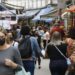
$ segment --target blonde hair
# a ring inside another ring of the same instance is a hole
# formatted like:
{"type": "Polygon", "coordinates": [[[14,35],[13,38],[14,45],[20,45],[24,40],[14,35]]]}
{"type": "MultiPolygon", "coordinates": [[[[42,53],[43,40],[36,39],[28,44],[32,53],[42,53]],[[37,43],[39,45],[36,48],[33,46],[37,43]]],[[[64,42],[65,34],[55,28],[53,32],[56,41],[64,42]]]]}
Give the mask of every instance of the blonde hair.
{"type": "Polygon", "coordinates": [[[57,31],[56,31],[52,33],[51,38],[50,44],[61,45],[59,44],[63,43],[62,39],[61,38],[61,33],[57,31]]]}
{"type": "Polygon", "coordinates": [[[7,32],[2,25],[1,27],[0,25],[0,32],[4,33],[6,36],[7,32]]]}

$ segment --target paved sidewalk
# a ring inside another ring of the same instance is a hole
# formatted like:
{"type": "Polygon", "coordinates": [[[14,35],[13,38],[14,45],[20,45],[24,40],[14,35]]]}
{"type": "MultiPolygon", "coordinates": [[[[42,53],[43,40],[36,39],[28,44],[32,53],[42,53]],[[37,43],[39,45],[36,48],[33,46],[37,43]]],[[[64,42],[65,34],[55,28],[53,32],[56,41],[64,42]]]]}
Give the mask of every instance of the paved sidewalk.
{"type": "MultiPolygon", "coordinates": [[[[41,69],[38,69],[38,65],[36,63],[35,74],[33,75],[51,75],[49,69],[49,60],[47,59],[42,59],[41,65],[41,69]]],[[[64,75],[69,75],[67,73],[64,75]]]]}
{"type": "Polygon", "coordinates": [[[38,69],[38,65],[36,63],[35,74],[33,75],[51,75],[49,69],[49,60],[47,59],[42,59],[41,64],[41,69],[38,69]]]}

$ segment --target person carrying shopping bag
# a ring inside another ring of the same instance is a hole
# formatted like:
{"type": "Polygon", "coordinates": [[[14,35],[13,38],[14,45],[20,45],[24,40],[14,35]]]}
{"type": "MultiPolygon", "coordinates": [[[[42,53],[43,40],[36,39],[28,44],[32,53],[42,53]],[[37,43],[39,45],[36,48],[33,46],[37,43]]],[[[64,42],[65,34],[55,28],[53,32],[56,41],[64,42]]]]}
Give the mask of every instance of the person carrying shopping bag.
{"type": "Polygon", "coordinates": [[[62,40],[61,33],[57,31],[54,31],[51,35],[51,39],[47,46],[46,54],[50,60],[49,67],[51,74],[52,75],[65,75],[66,72],[68,67],[66,60],[59,52],[56,48],[57,47],[55,47],[56,45],[59,49],[64,55],[65,56],[66,56],[67,50],[67,44],[63,41],[62,40]],[[54,45],[55,45],[55,46],[54,46],[54,45]]]}

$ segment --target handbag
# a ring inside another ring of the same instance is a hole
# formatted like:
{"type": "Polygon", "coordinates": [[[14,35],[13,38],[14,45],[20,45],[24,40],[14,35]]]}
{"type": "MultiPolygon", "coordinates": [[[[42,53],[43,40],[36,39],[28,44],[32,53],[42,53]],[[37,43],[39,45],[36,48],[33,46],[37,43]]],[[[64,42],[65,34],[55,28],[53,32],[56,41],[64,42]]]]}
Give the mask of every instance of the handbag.
{"type": "Polygon", "coordinates": [[[21,66],[22,70],[15,72],[15,75],[31,75],[31,73],[30,72],[26,72],[24,68],[24,67],[21,66]]]}
{"type": "Polygon", "coordinates": [[[56,45],[53,44],[56,49],[66,60],[68,66],[72,65],[71,64],[71,60],[64,55],[59,49],[56,45]]]}

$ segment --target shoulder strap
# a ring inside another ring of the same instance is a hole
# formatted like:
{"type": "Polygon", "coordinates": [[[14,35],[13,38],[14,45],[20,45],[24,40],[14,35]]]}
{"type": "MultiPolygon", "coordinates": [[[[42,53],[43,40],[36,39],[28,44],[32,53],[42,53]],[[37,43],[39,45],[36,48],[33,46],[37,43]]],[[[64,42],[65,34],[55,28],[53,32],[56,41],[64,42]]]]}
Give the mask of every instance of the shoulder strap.
{"type": "Polygon", "coordinates": [[[53,44],[57,51],[66,59],[68,58],[61,52],[57,46],[53,44]]]}
{"type": "Polygon", "coordinates": [[[16,45],[15,44],[15,41],[13,41],[12,46],[16,45]]]}

